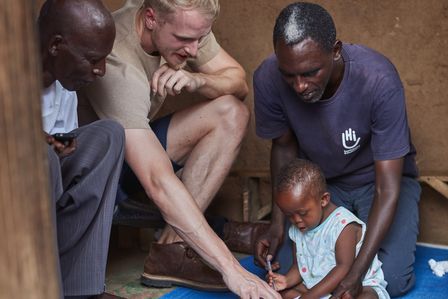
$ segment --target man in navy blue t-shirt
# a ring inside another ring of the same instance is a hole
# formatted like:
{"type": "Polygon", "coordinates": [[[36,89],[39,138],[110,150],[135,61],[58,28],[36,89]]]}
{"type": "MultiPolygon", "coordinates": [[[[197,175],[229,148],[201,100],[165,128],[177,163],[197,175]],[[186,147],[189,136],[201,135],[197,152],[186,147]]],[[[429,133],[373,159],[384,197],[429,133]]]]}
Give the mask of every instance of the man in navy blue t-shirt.
{"type": "MultiPolygon", "coordinates": [[[[416,283],[413,269],[415,248],[418,231],[418,203],[421,190],[416,178],[418,174],[414,159],[415,150],[412,144],[406,114],[404,90],[396,69],[386,57],[364,46],[344,43],[336,39],[336,31],[332,18],[326,10],[316,4],[306,3],[294,3],[283,9],[276,21],[273,36],[275,52],[262,63],[254,74],[256,129],[258,136],[272,140],[271,157],[271,170],[273,186],[281,168],[296,157],[308,159],[319,165],[324,171],[333,202],[352,211],[367,224],[366,238],[350,271],[333,294],[338,296],[346,292],[355,296],[359,293],[362,279],[377,252],[382,262],[389,293],[394,297],[405,293],[416,283]]],[[[274,203],[270,230],[256,241],[256,258],[262,266],[268,254],[276,255],[284,236],[284,216],[274,203]]]]}

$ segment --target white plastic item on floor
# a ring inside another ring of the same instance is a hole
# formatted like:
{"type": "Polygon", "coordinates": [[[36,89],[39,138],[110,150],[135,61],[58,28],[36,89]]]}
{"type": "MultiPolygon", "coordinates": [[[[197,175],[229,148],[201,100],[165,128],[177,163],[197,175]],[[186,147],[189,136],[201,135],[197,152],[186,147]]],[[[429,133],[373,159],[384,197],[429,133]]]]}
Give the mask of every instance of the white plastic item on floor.
{"type": "Polygon", "coordinates": [[[433,259],[429,259],[428,263],[432,271],[436,276],[440,277],[444,276],[444,274],[448,272],[448,261],[438,261],[438,262],[433,259]]]}

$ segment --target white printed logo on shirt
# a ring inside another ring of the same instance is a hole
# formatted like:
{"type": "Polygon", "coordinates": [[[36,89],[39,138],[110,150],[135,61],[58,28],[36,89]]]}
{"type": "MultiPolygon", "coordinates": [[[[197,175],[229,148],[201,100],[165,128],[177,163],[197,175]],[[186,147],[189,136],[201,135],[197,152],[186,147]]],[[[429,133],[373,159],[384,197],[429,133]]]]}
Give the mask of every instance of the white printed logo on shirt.
{"type": "Polygon", "coordinates": [[[360,143],[361,138],[356,136],[356,131],[349,128],[349,129],[342,133],[342,142],[344,149],[344,154],[347,155],[352,153],[360,148],[359,142],[360,143]]]}

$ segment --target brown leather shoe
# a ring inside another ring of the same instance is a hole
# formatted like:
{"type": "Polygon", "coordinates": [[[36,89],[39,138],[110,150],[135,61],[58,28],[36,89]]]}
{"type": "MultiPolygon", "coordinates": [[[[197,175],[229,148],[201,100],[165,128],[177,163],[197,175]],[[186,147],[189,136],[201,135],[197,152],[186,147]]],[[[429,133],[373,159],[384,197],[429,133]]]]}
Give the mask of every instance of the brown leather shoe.
{"type": "Polygon", "coordinates": [[[266,223],[260,223],[238,222],[230,221],[224,225],[223,234],[223,240],[230,250],[232,251],[249,254],[254,254],[254,250],[255,242],[258,237],[259,236],[267,231],[270,225],[266,223]]]}
{"type": "Polygon", "coordinates": [[[172,287],[173,285],[208,291],[228,291],[227,287],[224,283],[221,274],[207,265],[203,259],[191,248],[185,242],[178,242],[170,244],[163,244],[153,243],[144,265],[144,272],[141,276],[141,281],[144,285],[152,287],[161,287],[165,288],[172,287]]]}
{"type": "Polygon", "coordinates": [[[125,299],[124,297],[120,297],[109,293],[104,292],[104,293],[91,297],[91,299],[125,299]]]}

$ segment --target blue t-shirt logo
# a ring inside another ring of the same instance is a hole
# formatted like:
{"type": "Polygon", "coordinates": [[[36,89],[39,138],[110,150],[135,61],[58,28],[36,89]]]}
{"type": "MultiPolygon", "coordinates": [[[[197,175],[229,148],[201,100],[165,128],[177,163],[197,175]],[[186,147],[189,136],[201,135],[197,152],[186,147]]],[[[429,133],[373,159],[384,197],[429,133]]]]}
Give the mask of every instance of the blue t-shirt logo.
{"type": "Polygon", "coordinates": [[[342,133],[342,142],[344,149],[344,154],[347,155],[354,152],[355,151],[360,148],[360,145],[359,145],[361,138],[356,136],[356,131],[349,128],[349,129],[342,133]]]}

